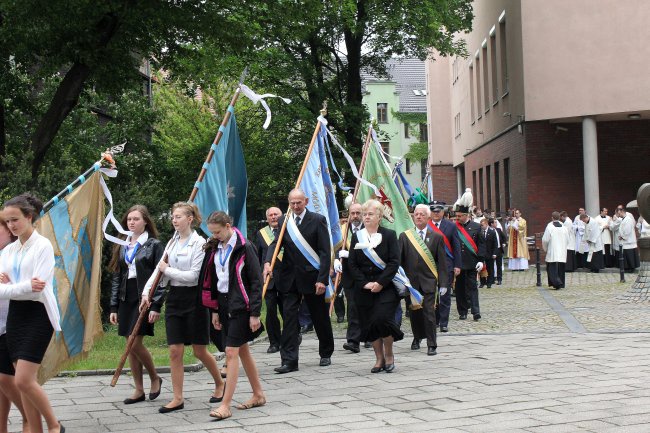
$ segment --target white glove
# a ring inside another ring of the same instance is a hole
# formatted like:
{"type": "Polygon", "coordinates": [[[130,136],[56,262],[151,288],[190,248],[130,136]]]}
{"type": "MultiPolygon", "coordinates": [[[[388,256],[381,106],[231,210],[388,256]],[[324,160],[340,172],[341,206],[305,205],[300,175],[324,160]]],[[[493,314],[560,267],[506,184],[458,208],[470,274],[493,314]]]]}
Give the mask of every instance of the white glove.
{"type": "Polygon", "coordinates": [[[447,288],[443,287],[442,286],[439,290],[439,292],[440,296],[444,296],[447,292],[447,288]]]}
{"type": "Polygon", "coordinates": [[[343,249],[339,251],[338,257],[341,258],[348,258],[349,256],[349,252],[347,250],[343,250],[343,249]]]}
{"type": "Polygon", "coordinates": [[[484,267],[483,262],[479,262],[477,263],[475,268],[477,272],[480,272],[483,268],[484,267]]]}
{"type": "Polygon", "coordinates": [[[340,260],[339,259],[335,259],[334,261],[334,265],[333,267],[335,272],[340,273],[342,273],[342,264],[340,260]]]}

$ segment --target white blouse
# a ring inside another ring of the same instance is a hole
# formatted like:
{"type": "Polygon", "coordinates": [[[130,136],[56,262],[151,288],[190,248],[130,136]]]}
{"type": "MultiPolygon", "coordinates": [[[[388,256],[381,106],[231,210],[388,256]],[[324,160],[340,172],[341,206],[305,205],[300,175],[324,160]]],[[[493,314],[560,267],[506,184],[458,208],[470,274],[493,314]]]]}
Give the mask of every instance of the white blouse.
{"type": "Polygon", "coordinates": [[[225,245],[220,242],[218,246],[218,249],[215,255],[214,260],[215,267],[218,280],[217,288],[220,293],[228,294],[229,284],[229,268],[230,258],[237,241],[237,235],[235,231],[229,240],[225,245]]]}
{"type": "MultiPolygon", "coordinates": [[[[180,286],[191,287],[197,285],[200,271],[205,253],[202,246],[207,242],[194,230],[189,238],[182,242],[177,242],[168,253],[168,266],[159,284],[164,287],[169,283],[173,286],[180,286]]],[[[157,272],[153,272],[143,289],[142,296],[148,296],[151,287],[156,276],[157,272]]],[[[169,240],[168,246],[175,241],[169,240]]]]}
{"type": "Polygon", "coordinates": [[[61,331],[60,320],[60,314],[53,288],[55,261],[53,248],[49,240],[35,230],[23,246],[18,239],[5,248],[0,258],[0,272],[8,274],[11,281],[7,284],[0,284],[0,299],[25,300],[37,301],[44,304],[51,323],[55,331],[61,331]],[[37,278],[46,282],[45,288],[40,292],[32,292],[31,278],[37,278]]]}
{"type": "MultiPolygon", "coordinates": [[[[135,261],[135,255],[137,255],[137,251],[133,251],[137,245],[139,245],[138,249],[142,247],[147,241],[149,236],[147,231],[144,231],[138,238],[135,245],[131,246],[127,246],[123,247],[124,251],[124,260],[128,267],[128,275],[127,279],[132,279],[137,277],[137,273],[135,261]],[[126,260],[127,256],[131,257],[129,256],[133,255],[131,263],[126,260]]],[[[131,241],[131,237],[129,237],[125,240],[130,243],[131,241]]]]}

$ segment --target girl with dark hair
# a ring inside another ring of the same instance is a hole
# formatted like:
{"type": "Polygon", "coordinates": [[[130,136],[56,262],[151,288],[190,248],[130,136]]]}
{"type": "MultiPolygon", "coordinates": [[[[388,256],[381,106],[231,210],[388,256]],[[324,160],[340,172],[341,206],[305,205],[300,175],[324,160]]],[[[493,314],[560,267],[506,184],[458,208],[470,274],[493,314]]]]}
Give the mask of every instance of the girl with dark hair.
{"type": "MultiPolygon", "coordinates": [[[[126,238],[128,246],[115,245],[109,268],[113,273],[112,277],[110,307],[110,323],[118,325],[118,334],[128,338],[139,316],[140,294],[163,255],[163,246],[157,238],[158,232],[145,205],[134,205],[125,214],[122,220],[122,226],[127,226],[132,235],[126,238]]],[[[162,289],[154,297],[148,316],[148,320],[143,321],[129,354],[129,362],[135,386],[134,394],[124,400],[124,405],[145,401],[145,394],[143,380],[143,366],[147,371],[152,382],[148,400],[155,400],[160,394],[162,379],[156,372],[152,356],[142,342],[145,335],[154,336],[154,324],[159,318],[162,305],[162,289]]]]}
{"type": "MultiPolygon", "coordinates": [[[[9,301],[3,298],[0,302],[0,433],[8,433],[8,418],[12,401],[19,410],[23,419],[23,432],[29,431],[29,426],[23,408],[20,393],[15,384],[14,378],[15,374],[15,370],[9,355],[6,340],[6,322],[9,305],[9,301]]],[[[2,213],[0,211],[0,258],[4,248],[18,238],[12,235],[4,220],[2,213]]]]}
{"type": "MultiPolygon", "coordinates": [[[[158,269],[163,275],[158,285],[163,286],[169,285],[166,300],[165,321],[170,357],[171,377],[174,396],[171,402],[159,409],[159,413],[166,413],[184,408],[183,388],[184,374],[183,356],[184,346],[192,345],[194,354],[204,365],[210,373],[215,383],[215,390],[209,402],[218,402],[222,400],[225,387],[215,359],[208,351],[210,318],[208,309],[202,304],[201,295],[198,285],[199,274],[205,254],[203,248],[205,241],[193,228],[201,224],[201,215],[195,203],[179,202],[172,207],[172,223],[180,238],[169,241],[174,245],[169,249],[168,262],[162,261],[158,262],[158,269]]],[[[156,276],[155,271],[147,282],[142,293],[141,310],[150,306],[148,294],[156,276]]]]}
{"type": "Polygon", "coordinates": [[[221,330],[225,342],[227,362],[227,383],[221,405],[210,413],[211,417],[222,420],[233,416],[230,407],[238,378],[240,358],[254,393],[249,400],[236,407],[242,410],[263,406],[266,402],[255,363],[247,343],[260,335],[263,329],[260,319],[262,296],[262,277],[255,246],[246,240],[240,231],[232,226],[232,220],[226,213],[219,211],[211,214],[207,222],[208,228],[213,235],[205,246],[205,254],[199,279],[200,286],[211,296],[204,296],[204,303],[210,304],[212,312],[212,323],[215,329],[221,330]]]}
{"type": "Polygon", "coordinates": [[[54,331],[61,331],[58,306],[53,289],[53,282],[55,262],[53,248],[49,240],[42,236],[32,226],[38,218],[43,206],[41,201],[29,194],[22,194],[4,203],[3,217],[8,228],[18,239],[3,250],[0,260],[0,299],[10,299],[6,328],[8,353],[15,369],[15,382],[20,393],[31,432],[42,432],[41,415],[45,420],[49,432],[58,433],[66,431],[56,417],[49,402],[47,395],[37,381],[37,373],[54,331]]]}

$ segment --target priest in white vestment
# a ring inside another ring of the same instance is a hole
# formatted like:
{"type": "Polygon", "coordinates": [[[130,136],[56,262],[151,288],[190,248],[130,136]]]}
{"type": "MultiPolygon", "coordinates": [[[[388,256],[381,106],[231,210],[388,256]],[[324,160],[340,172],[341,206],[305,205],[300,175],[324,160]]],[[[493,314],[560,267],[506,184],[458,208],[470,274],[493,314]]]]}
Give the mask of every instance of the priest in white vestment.
{"type": "Polygon", "coordinates": [[[612,247],[612,233],[609,227],[612,218],[608,214],[608,208],[602,207],[600,213],[598,216],[594,218],[597,221],[601,228],[601,236],[603,244],[604,263],[605,267],[612,267],[616,266],[614,258],[614,250],[612,247]]]}
{"type": "Polygon", "coordinates": [[[586,261],[588,253],[588,245],[584,238],[585,229],[585,225],[581,219],[581,215],[585,215],[585,209],[580,207],[579,213],[574,219],[573,225],[575,236],[576,269],[579,268],[586,267],[586,261]]]}
{"type": "Polygon", "coordinates": [[[567,257],[565,267],[565,272],[572,272],[576,269],[575,256],[575,248],[576,242],[575,233],[572,220],[568,217],[568,213],[565,211],[560,212],[560,220],[568,232],[569,236],[569,243],[567,247],[567,257]]]}
{"type": "Polygon", "coordinates": [[[632,214],[628,213],[623,205],[617,206],[616,221],[620,221],[617,233],[618,242],[623,245],[624,268],[626,272],[631,272],[640,266],[640,259],[637,244],[636,232],[635,230],[636,222],[632,214]]]}
{"type": "Polygon", "coordinates": [[[553,287],[558,290],[565,287],[565,267],[570,239],[568,230],[560,220],[560,213],[556,211],[552,213],[552,221],[547,225],[542,238],[542,244],[543,248],[546,253],[546,264],[548,283],[549,287],[553,287]]]}
{"type": "Polygon", "coordinates": [[[579,217],[585,226],[585,231],[583,239],[587,244],[588,248],[586,265],[590,270],[592,272],[597,273],[604,268],[603,249],[603,245],[601,235],[601,228],[597,221],[593,218],[586,214],[584,214],[579,217]]]}

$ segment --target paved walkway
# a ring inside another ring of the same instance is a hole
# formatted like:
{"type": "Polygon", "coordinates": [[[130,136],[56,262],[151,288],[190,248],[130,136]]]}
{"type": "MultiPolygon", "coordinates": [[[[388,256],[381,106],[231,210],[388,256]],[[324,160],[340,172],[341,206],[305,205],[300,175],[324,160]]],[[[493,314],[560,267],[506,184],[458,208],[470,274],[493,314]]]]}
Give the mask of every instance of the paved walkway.
{"type": "MultiPolygon", "coordinates": [[[[453,313],[449,333],[440,335],[438,356],[428,357],[424,351],[411,352],[409,337],[396,345],[396,371],[392,374],[369,374],[374,358],[371,350],[363,349],[359,355],[340,350],[343,340],[339,338],[330,368],[318,367],[317,341],[312,333],[306,336],[301,347],[301,371],[281,376],[273,373],[280,356],[266,354],[266,343],[253,345],[268,401],[267,406],[247,411],[233,410],[233,419],[214,423],[208,416],[211,385],[206,371],[186,374],[186,409],[162,416],[156,410],[172,396],[169,375],[164,375],[163,393],[158,401],[125,406],[120,402],[132,391],[129,377],[122,377],[116,388],[109,387],[110,377],[99,376],[53,379],[46,386],[56,413],[70,432],[267,432],[403,432],[426,431],[462,432],[650,432],[650,328],[647,317],[649,304],[625,302],[619,298],[631,287],[635,275],[627,275],[628,284],[618,284],[618,274],[568,274],[567,289],[558,291],[535,287],[534,270],[520,273],[506,273],[504,285],[481,290],[482,321],[459,321],[453,313]]],[[[238,402],[247,399],[250,387],[242,375],[235,398],[238,402]]],[[[10,431],[18,431],[16,412],[12,412],[10,431]]],[[[338,336],[344,331],[337,326],[338,336]]]]}

